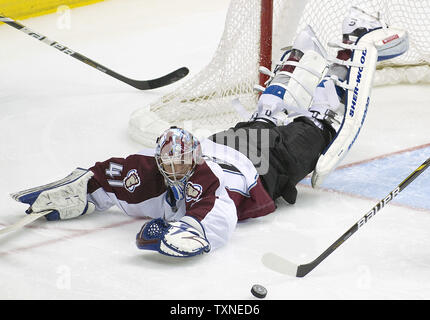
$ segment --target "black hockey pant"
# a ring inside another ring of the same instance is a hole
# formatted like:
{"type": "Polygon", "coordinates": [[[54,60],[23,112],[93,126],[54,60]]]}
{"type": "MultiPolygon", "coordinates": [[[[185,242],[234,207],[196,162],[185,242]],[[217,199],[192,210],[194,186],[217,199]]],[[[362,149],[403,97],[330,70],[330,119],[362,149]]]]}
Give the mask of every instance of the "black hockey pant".
{"type": "Polygon", "coordinates": [[[258,172],[265,188],[274,201],[281,196],[290,204],[295,203],[297,196],[296,184],[314,170],[319,156],[328,145],[335,133],[329,126],[325,126],[323,131],[319,128],[309,119],[305,117],[299,117],[289,124],[282,126],[276,126],[271,123],[260,121],[238,123],[235,127],[211,136],[212,141],[230,146],[244,154],[252,161],[258,172]]]}

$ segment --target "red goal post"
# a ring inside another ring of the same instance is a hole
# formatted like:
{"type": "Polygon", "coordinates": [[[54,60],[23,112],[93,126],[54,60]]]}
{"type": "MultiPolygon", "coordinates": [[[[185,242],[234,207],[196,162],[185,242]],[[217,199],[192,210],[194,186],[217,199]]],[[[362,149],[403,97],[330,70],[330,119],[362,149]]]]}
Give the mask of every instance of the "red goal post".
{"type": "MultiPolygon", "coordinates": [[[[273,26],[273,0],[261,0],[260,26],[261,30],[260,37],[260,60],[259,65],[271,69],[272,65],[272,44],[273,32],[272,34],[273,26]]],[[[259,84],[263,86],[266,81],[268,80],[268,76],[260,73],[259,78],[259,84]]]]}

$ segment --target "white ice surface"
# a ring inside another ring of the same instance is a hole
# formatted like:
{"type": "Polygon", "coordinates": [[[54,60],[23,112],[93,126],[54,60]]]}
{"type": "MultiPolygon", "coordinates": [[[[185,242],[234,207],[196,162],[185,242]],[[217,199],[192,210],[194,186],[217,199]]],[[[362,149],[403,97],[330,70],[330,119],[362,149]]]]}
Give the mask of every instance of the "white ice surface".
{"type": "MultiPolygon", "coordinates": [[[[118,208],[73,220],[48,223],[42,218],[29,227],[0,238],[0,299],[253,299],[249,289],[257,282],[268,289],[267,299],[430,299],[430,213],[392,204],[383,210],[304,279],[292,278],[265,268],[259,260],[265,252],[272,251],[299,263],[310,262],[374,205],[374,201],[334,192],[319,191],[300,185],[298,201],[292,206],[280,201],[278,211],[263,218],[247,221],[239,225],[229,245],[210,254],[190,259],[171,259],[155,253],[137,250],[134,237],[144,222],[125,216],[118,208]]],[[[94,162],[114,156],[125,156],[141,148],[127,136],[127,124],[131,113],[169,92],[180,83],[151,91],[138,91],[3,24],[0,28],[1,47],[0,58],[0,223],[7,226],[22,217],[26,208],[9,197],[10,193],[63,178],[76,167],[90,167],[94,162]]],[[[207,1],[197,0],[111,0],[71,11],[71,29],[59,29],[57,14],[25,20],[23,24],[135,80],[155,78],[183,66],[190,67],[191,77],[210,61],[221,37],[228,0],[207,1]]],[[[350,163],[429,143],[430,91],[428,86],[401,85],[374,89],[367,120],[356,144],[343,164],[350,163]]],[[[396,186],[387,185],[387,193],[396,186]]]]}

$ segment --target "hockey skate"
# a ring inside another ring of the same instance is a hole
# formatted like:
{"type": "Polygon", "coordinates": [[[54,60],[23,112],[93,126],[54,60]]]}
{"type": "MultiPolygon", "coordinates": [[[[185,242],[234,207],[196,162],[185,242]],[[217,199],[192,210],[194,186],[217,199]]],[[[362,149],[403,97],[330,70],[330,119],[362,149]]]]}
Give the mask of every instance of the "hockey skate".
{"type": "Polygon", "coordinates": [[[311,27],[307,25],[298,35],[295,40],[291,50],[285,52],[276,66],[273,72],[264,67],[260,67],[260,72],[270,76],[269,80],[265,83],[266,87],[256,86],[255,88],[263,93],[258,102],[257,110],[250,119],[256,121],[263,120],[272,122],[276,124],[280,124],[277,116],[281,113],[294,113],[300,110],[307,110],[311,102],[315,88],[321,79],[328,66],[326,58],[327,54],[311,27]]]}
{"type": "Polygon", "coordinates": [[[402,54],[408,49],[408,36],[406,31],[387,27],[379,18],[368,14],[358,8],[352,7],[349,16],[344,19],[342,28],[343,32],[343,43],[329,43],[329,46],[340,48],[335,59],[328,59],[332,62],[326,75],[316,89],[313,102],[309,109],[314,119],[328,123],[336,132],[335,137],[319,158],[312,176],[312,184],[314,188],[320,186],[325,178],[344,158],[356,140],[365,120],[370,100],[370,93],[377,61],[389,59],[402,54]]]}
{"type": "Polygon", "coordinates": [[[357,43],[360,38],[371,31],[379,29],[385,29],[386,39],[382,34],[380,38],[373,43],[378,53],[378,61],[381,61],[394,58],[402,54],[407,51],[409,46],[408,35],[406,31],[396,30],[400,33],[393,32],[389,32],[394,30],[390,28],[380,19],[379,14],[377,16],[373,16],[356,7],[352,7],[350,10],[350,14],[344,19],[342,27],[343,35],[343,43],[348,44],[352,44],[357,43]]]}

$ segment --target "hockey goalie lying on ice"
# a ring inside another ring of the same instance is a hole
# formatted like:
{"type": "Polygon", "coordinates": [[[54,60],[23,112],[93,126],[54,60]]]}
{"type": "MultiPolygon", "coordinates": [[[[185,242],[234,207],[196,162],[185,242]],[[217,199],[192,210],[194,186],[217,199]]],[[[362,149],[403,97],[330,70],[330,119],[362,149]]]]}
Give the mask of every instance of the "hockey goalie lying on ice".
{"type": "Polygon", "coordinates": [[[188,257],[210,251],[226,244],[234,231],[237,221],[267,215],[276,209],[275,200],[281,197],[291,204],[295,203],[297,195],[296,184],[312,171],[312,186],[317,187],[345,156],[355,141],[365,120],[376,62],[380,60],[393,58],[405,52],[409,45],[406,31],[389,28],[373,17],[353,7],[342,25],[343,41],[332,45],[338,48],[337,58],[329,58],[310,27],[305,28],[296,38],[291,51],[286,52],[274,70],[263,69],[270,77],[259,100],[256,112],[249,121],[238,123],[235,127],[200,141],[183,129],[172,127],[159,136],[155,150],[148,150],[123,158],[113,158],[96,164],[87,170],[78,168],[69,176],[59,181],[13,194],[14,199],[30,205],[28,214],[43,213],[48,220],[60,220],[73,218],[96,211],[104,211],[115,205],[131,216],[153,218],[145,224],[135,238],[138,249],[153,250],[169,256],[188,257]],[[290,120],[284,123],[279,116],[286,114],[290,120]]]}

